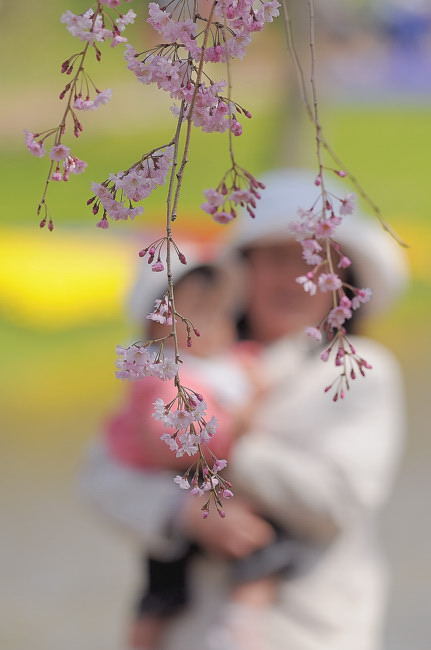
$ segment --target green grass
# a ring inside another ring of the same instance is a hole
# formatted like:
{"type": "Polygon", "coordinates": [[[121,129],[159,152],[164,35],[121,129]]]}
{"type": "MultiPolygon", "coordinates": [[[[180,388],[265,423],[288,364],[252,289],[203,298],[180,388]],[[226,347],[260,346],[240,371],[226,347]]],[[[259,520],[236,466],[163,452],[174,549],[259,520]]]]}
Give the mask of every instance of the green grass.
{"type": "Polygon", "coordinates": [[[373,107],[335,107],[327,111],[326,120],[326,131],[335,148],[350,168],[361,180],[366,189],[380,206],[389,219],[419,221],[429,226],[431,207],[429,191],[429,180],[431,140],[431,108],[427,106],[382,106],[373,107]]]}

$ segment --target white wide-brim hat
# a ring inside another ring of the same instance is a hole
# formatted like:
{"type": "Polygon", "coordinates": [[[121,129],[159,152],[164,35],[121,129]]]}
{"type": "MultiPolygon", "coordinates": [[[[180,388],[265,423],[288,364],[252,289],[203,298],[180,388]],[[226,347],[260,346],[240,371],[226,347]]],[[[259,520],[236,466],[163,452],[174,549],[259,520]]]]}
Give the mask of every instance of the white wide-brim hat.
{"type": "MultiPolygon", "coordinates": [[[[405,255],[401,246],[383,229],[378,220],[363,214],[357,208],[354,214],[345,216],[341,225],[337,228],[334,238],[341,246],[343,251],[352,261],[352,267],[360,287],[373,289],[373,299],[365,305],[363,310],[367,315],[379,313],[388,308],[407,286],[408,276],[408,269],[405,255]]],[[[258,203],[255,220],[244,214],[240,215],[233,226],[228,247],[233,252],[293,239],[288,227],[296,219],[299,208],[308,209],[312,206],[319,193],[319,188],[314,185],[315,175],[310,171],[294,169],[281,169],[270,172],[259,179],[267,186],[261,193],[261,199],[258,203]]],[[[349,192],[347,186],[330,178],[326,183],[326,188],[337,196],[342,198],[349,192]]]]}

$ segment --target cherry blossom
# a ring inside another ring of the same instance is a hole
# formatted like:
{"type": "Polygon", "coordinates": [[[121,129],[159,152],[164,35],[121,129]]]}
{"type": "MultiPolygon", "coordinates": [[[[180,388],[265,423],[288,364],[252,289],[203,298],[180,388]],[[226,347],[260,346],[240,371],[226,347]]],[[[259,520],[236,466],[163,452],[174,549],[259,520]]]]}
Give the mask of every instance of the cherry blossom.
{"type": "Polygon", "coordinates": [[[103,23],[103,18],[101,14],[95,13],[93,9],[88,9],[85,13],[76,15],[68,9],[61,17],[61,22],[65,24],[67,29],[71,35],[83,41],[91,43],[100,42],[113,36],[112,31],[104,28],[103,23]]]}
{"type": "Polygon", "coordinates": [[[112,90],[108,88],[103,91],[98,92],[93,100],[89,99],[89,97],[84,98],[80,95],[77,96],[73,103],[73,107],[78,110],[96,110],[100,106],[104,105],[109,102],[112,96],[112,90]]]}
{"type": "Polygon", "coordinates": [[[333,391],[332,398],[334,402],[345,398],[346,393],[350,388],[351,381],[355,381],[359,376],[365,377],[366,370],[372,370],[372,365],[359,355],[346,336],[334,338],[331,344],[321,353],[321,359],[326,362],[335,351],[335,365],[341,369],[340,374],[336,377],[332,383],[325,387],[325,392],[333,391]]]}
{"type": "Polygon", "coordinates": [[[124,379],[137,379],[143,377],[154,376],[164,381],[172,379],[177,375],[179,368],[178,364],[171,358],[163,356],[159,353],[152,351],[146,346],[135,344],[129,347],[117,346],[117,354],[120,356],[116,363],[118,370],[116,373],[117,378],[124,379]]]}
{"type": "Polygon", "coordinates": [[[213,467],[213,472],[219,472],[226,468],[228,464],[227,460],[223,459],[217,459],[214,464],[213,467]]]}
{"type": "Polygon", "coordinates": [[[342,287],[342,282],[340,278],[336,274],[332,273],[322,273],[318,279],[318,286],[321,292],[335,291],[342,287]]]}
{"type": "MultiPolygon", "coordinates": [[[[121,4],[121,0],[100,0],[101,4],[102,4],[109,6],[107,7],[114,8],[120,5],[121,4]]],[[[132,0],[123,0],[126,2],[130,2],[132,0]]]]}
{"type": "Polygon", "coordinates": [[[194,41],[197,31],[197,24],[190,19],[184,21],[172,20],[168,12],[161,9],[157,3],[151,2],[149,5],[149,17],[146,21],[162,36],[163,42],[171,43],[176,42],[184,44],[195,53],[198,49],[194,41]]]}
{"type": "MultiPolygon", "coordinates": [[[[127,26],[127,25],[132,24],[134,23],[137,16],[135,12],[131,9],[126,12],[126,13],[121,15],[120,17],[116,19],[116,25],[120,32],[124,31],[127,26]]],[[[126,38],[123,42],[127,42],[126,38]]]]}
{"type": "Polygon", "coordinates": [[[317,290],[317,286],[315,282],[314,282],[312,278],[314,276],[309,277],[310,274],[306,274],[308,275],[296,277],[296,281],[297,283],[302,285],[304,289],[305,292],[310,293],[311,296],[315,295],[317,290]]]}
{"type": "Polygon", "coordinates": [[[225,212],[224,210],[213,215],[213,219],[217,222],[223,224],[229,223],[234,217],[235,216],[231,213],[225,212]]]}
{"type": "Polygon", "coordinates": [[[340,215],[347,215],[352,214],[355,208],[355,196],[353,193],[349,193],[345,198],[341,200],[341,204],[340,209],[339,211],[340,215]]]}
{"type": "MultiPolygon", "coordinates": [[[[116,40],[115,45],[119,42],[127,42],[126,38],[122,37],[118,41],[119,32],[124,30],[127,25],[134,22],[136,15],[134,11],[130,10],[125,14],[116,19],[114,29],[106,29],[103,14],[90,8],[82,14],[75,14],[69,10],[64,13],[61,17],[61,22],[65,24],[67,29],[71,35],[81,40],[90,44],[94,44],[97,42],[102,42],[108,39],[116,40]]],[[[115,6],[107,3],[101,3],[111,7],[115,6]]]]}
{"type": "Polygon", "coordinates": [[[172,312],[171,308],[169,304],[168,298],[166,295],[161,299],[157,299],[155,302],[154,310],[145,317],[161,324],[172,325],[172,312]]]}
{"type": "Polygon", "coordinates": [[[319,252],[322,251],[322,246],[314,239],[306,239],[301,241],[302,247],[302,251],[303,257],[306,262],[311,265],[317,265],[321,263],[323,259],[319,252]]]}
{"type": "Polygon", "coordinates": [[[50,156],[51,160],[57,161],[61,161],[63,160],[70,155],[70,148],[62,144],[58,144],[53,146],[50,152],[50,156]]]}
{"type": "Polygon", "coordinates": [[[51,180],[58,181],[68,181],[71,173],[76,174],[80,174],[84,172],[87,166],[86,162],[76,157],[71,155],[67,155],[62,162],[62,170],[58,163],[51,177],[51,180]]]}
{"type": "Polygon", "coordinates": [[[28,150],[33,155],[37,157],[43,157],[45,154],[45,150],[42,142],[36,140],[37,135],[32,133],[27,130],[24,131],[25,137],[25,143],[28,150]]]}
{"type": "MultiPolygon", "coordinates": [[[[129,169],[110,176],[108,180],[103,183],[92,183],[92,189],[95,195],[87,201],[87,205],[92,205],[93,214],[97,214],[101,205],[105,214],[117,221],[131,219],[143,212],[142,206],[134,207],[133,204],[147,197],[155,188],[164,183],[172,163],[173,147],[169,146],[151,152],[143,156],[140,162],[129,169]]],[[[162,271],[164,268],[159,258],[153,266],[153,271],[162,271]]]]}
{"type": "Polygon", "coordinates": [[[371,298],[372,294],[372,290],[368,288],[363,289],[355,289],[355,295],[352,300],[352,308],[355,310],[359,308],[361,304],[367,303],[371,298]]]}
{"type": "Polygon", "coordinates": [[[201,205],[201,209],[211,215],[216,222],[225,224],[236,218],[238,207],[245,208],[249,215],[254,219],[258,200],[261,198],[260,191],[265,188],[264,184],[259,181],[249,172],[241,167],[234,161],[233,165],[225,174],[216,189],[209,189],[204,192],[207,201],[201,205]]]}
{"type": "Polygon", "coordinates": [[[318,328],[314,327],[307,327],[305,331],[307,335],[314,339],[315,341],[319,342],[322,340],[322,336],[321,332],[318,328]]]}
{"type": "Polygon", "coordinates": [[[345,255],[343,255],[339,261],[337,266],[339,267],[337,268],[348,268],[351,264],[351,260],[345,255]]]}
{"type": "Polygon", "coordinates": [[[95,195],[95,196],[88,200],[93,202],[96,197],[96,200],[93,204],[93,213],[97,214],[100,204],[103,209],[103,218],[107,215],[115,221],[132,219],[143,212],[143,207],[128,207],[123,202],[115,200],[115,189],[108,189],[105,184],[92,183],[92,189],[95,195]]]}
{"type": "Polygon", "coordinates": [[[350,309],[350,305],[340,303],[329,312],[327,319],[329,325],[335,329],[340,328],[347,319],[351,318],[352,314],[350,309]]]}
{"type": "Polygon", "coordinates": [[[174,478],[174,482],[182,489],[186,490],[190,489],[190,485],[187,479],[179,475],[178,475],[174,478]]]}

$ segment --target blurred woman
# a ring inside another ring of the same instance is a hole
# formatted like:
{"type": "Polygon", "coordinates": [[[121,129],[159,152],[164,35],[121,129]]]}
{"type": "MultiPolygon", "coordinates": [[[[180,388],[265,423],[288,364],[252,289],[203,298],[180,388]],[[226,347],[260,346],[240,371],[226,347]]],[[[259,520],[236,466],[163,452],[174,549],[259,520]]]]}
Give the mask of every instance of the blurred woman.
{"type": "MultiPolygon", "coordinates": [[[[268,176],[256,223],[239,219],[229,250],[244,263],[248,287],[244,314],[240,321],[241,335],[261,344],[260,365],[271,386],[246,433],[235,445],[230,467],[231,477],[239,496],[227,504],[225,520],[214,515],[203,521],[196,500],[176,491],[166,475],[115,470],[103,450],[95,449],[84,479],[87,492],[102,509],[141,538],[148,551],[161,557],[175,557],[180,534],[197,541],[207,552],[195,557],[191,566],[192,600],[186,611],[170,624],[164,642],[164,649],[193,650],[204,646],[218,650],[237,650],[243,647],[272,650],[376,650],[380,647],[386,585],[384,567],[376,539],[376,518],[389,493],[401,450],[404,421],[402,392],[397,364],[387,350],[368,339],[354,334],[348,338],[375,369],[354,384],[345,401],[334,404],[322,389],[333,380],[334,368],[320,360],[321,347],[303,335],[304,326],[316,324],[328,310],[328,293],[310,297],[294,279],[306,270],[299,245],[291,240],[287,226],[299,208],[314,202],[312,174],[284,169],[268,176]],[[244,557],[268,544],[272,532],[267,517],[289,532],[303,548],[319,549],[314,559],[309,553],[293,575],[280,575],[276,599],[264,607],[252,594],[245,609],[226,608],[231,559],[244,557]]],[[[363,217],[348,216],[338,230],[337,239],[353,263],[351,268],[358,286],[372,287],[374,298],[366,307],[369,313],[387,308],[404,284],[406,273],[401,253],[377,225],[363,217]]]]}

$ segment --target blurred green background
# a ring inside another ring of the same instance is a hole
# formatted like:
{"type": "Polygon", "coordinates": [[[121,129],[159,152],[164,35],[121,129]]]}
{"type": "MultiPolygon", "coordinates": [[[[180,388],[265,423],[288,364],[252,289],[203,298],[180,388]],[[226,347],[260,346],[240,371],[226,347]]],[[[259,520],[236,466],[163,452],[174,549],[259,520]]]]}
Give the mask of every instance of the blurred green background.
{"type": "MultiPolygon", "coordinates": [[[[35,213],[48,163],[30,156],[23,146],[22,130],[40,131],[56,124],[61,108],[57,96],[64,83],[58,66],[78,46],[57,19],[66,7],[77,13],[87,7],[86,2],[61,0],[42,4],[24,0],[19,3],[1,2],[3,104],[1,122],[1,177],[0,298],[2,346],[2,463],[5,542],[5,603],[1,608],[5,621],[5,649],[25,648],[31,638],[33,650],[77,648],[114,648],[121,635],[121,612],[126,612],[135,569],[127,544],[96,524],[77,502],[72,482],[86,441],[96,435],[100,421],[119,398],[121,387],[113,377],[114,347],[129,336],[122,309],[124,295],[143,236],[143,227],[158,224],[163,212],[163,189],[146,201],[144,215],[134,224],[114,224],[108,232],[94,228],[96,220],[85,205],[91,183],[129,165],[137,155],[169,140],[174,121],[159,90],[136,83],[123,64],[121,49],[104,48],[102,64],[90,63],[98,88],[112,87],[114,97],[108,106],[82,116],[86,132],[72,144],[74,153],[90,164],[85,174],[51,188],[49,201],[56,225],[54,232],[40,231],[35,213]],[[84,637],[77,636],[76,627],[85,631],[84,637]]],[[[426,519],[429,463],[429,369],[431,360],[430,167],[431,135],[431,96],[363,95],[360,100],[332,91],[329,81],[333,48],[330,34],[323,34],[320,61],[323,68],[323,119],[328,139],[381,207],[388,221],[407,244],[413,279],[408,292],[390,314],[367,325],[367,333],[388,345],[397,355],[404,369],[409,409],[409,439],[402,473],[384,525],[389,556],[395,566],[393,595],[387,634],[389,650],[428,649],[430,634],[425,604],[429,599],[431,523],[426,519]]],[[[281,23],[256,36],[248,58],[234,65],[235,98],[254,114],[244,125],[244,135],[235,141],[240,161],[257,174],[278,164],[313,165],[310,129],[295,104],[296,85],[291,70],[287,70],[282,28],[281,23]]],[[[214,186],[226,167],[226,135],[195,133],[176,232],[202,239],[218,238],[221,232],[199,208],[202,190],[214,186]]],[[[143,3],[133,2],[142,19],[129,32],[130,42],[146,45],[153,37],[142,23],[143,3]]],[[[335,56],[352,45],[342,39],[336,43],[335,56]]]]}

